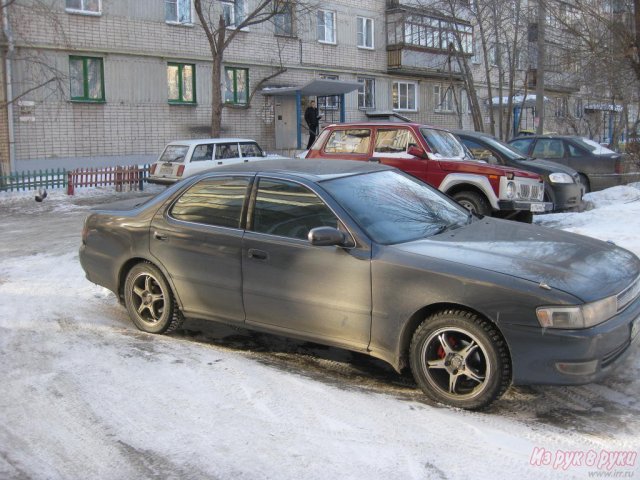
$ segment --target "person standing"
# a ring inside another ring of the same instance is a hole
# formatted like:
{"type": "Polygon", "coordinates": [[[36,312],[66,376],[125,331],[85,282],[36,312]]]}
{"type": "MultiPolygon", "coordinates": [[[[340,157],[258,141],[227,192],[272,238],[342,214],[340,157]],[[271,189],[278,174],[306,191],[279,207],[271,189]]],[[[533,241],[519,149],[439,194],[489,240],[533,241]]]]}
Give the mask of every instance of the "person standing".
{"type": "Polygon", "coordinates": [[[318,133],[319,123],[319,119],[321,118],[316,107],[315,101],[311,101],[309,106],[305,111],[304,117],[309,129],[309,138],[307,148],[308,149],[311,147],[315,140],[318,133]]]}

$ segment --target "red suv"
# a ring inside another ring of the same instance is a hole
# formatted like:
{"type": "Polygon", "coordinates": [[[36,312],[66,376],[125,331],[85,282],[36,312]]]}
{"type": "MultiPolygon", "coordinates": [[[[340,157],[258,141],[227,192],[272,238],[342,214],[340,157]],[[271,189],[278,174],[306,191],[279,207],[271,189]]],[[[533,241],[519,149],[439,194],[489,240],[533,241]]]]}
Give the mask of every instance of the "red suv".
{"type": "Polygon", "coordinates": [[[484,162],[469,159],[462,144],[448,131],[416,123],[375,123],[332,124],[326,127],[305,156],[309,158],[373,161],[396,167],[436,187],[454,198],[470,210],[482,215],[490,215],[527,221],[531,221],[532,213],[550,211],[553,206],[550,202],[543,202],[544,186],[542,178],[537,174],[509,167],[490,165],[484,162]]]}

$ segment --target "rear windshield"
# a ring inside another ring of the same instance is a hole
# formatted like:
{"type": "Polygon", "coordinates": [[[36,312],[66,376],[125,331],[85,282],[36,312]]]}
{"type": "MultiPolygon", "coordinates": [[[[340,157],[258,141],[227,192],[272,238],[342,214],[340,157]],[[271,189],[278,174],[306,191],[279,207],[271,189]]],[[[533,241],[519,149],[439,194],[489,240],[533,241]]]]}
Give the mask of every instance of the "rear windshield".
{"type": "Polygon", "coordinates": [[[161,156],[159,161],[164,162],[170,162],[179,163],[183,163],[189,148],[188,146],[180,145],[168,145],[165,150],[161,156]]]}
{"type": "Polygon", "coordinates": [[[615,154],[616,152],[607,148],[592,140],[587,138],[579,138],[575,140],[579,145],[585,148],[593,154],[600,155],[615,154]]]}
{"type": "Polygon", "coordinates": [[[437,130],[423,127],[419,129],[430,149],[436,156],[440,156],[446,158],[464,158],[465,154],[464,148],[460,142],[455,138],[453,134],[441,130],[437,130]]]}

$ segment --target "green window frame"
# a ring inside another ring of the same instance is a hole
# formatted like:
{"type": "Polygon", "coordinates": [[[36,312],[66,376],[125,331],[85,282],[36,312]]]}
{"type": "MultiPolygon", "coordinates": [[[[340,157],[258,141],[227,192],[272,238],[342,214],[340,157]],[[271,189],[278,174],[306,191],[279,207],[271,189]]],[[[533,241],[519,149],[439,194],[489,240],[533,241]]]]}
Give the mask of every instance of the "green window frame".
{"type": "Polygon", "coordinates": [[[247,105],[249,98],[249,68],[225,67],[225,84],[224,101],[226,104],[239,105],[247,105]]]}
{"type": "Polygon", "coordinates": [[[69,61],[70,97],[72,101],[101,103],[105,103],[104,66],[103,58],[99,57],[70,56],[69,61]]]}
{"type": "Polygon", "coordinates": [[[185,104],[192,105],[197,103],[196,90],[196,64],[169,62],[167,65],[167,76],[168,102],[171,104],[185,104]]]}

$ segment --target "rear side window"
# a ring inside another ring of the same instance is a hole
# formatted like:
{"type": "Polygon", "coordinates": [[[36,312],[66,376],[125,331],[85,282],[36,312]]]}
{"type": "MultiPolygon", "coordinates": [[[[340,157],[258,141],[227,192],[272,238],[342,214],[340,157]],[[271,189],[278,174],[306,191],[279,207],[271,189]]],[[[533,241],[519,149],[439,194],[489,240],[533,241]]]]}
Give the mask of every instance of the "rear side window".
{"type": "Polygon", "coordinates": [[[260,147],[255,143],[240,143],[241,157],[262,157],[263,153],[260,147]]]}
{"type": "Polygon", "coordinates": [[[191,158],[191,162],[203,161],[207,161],[212,160],[213,155],[214,145],[212,144],[202,144],[195,147],[191,158]]]}
{"type": "Polygon", "coordinates": [[[521,152],[525,154],[527,154],[533,139],[518,139],[520,140],[515,140],[509,143],[512,147],[521,152]]]}
{"type": "Polygon", "coordinates": [[[226,143],[222,144],[217,144],[216,149],[215,159],[217,160],[237,158],[239,157],[238,143],[226,143]]]}
{"type": "Polygon", "coordinates": [[[183,163],[186,156],[189,148],[190,147],[182,145],[168,145],[163,153],[160,158],[160,162],[170,162],[183,163]]]}
{"type": "Polygon", "coordinates": [[[563,141],[559,139],[546,139],[542,138],[537,141],[532,154],[533,158],[543,158],[556,159],[564,157],[564,150],[563,141]]]}
{"type": "Polygon", "coordinates": [[[351,129],[349,130],[334,130],[331,134],[324,149],[325,153],[347,153],[366,154],[369,150],[371,135],[371,131],[368,129],[351,129]]]}
{"type": "Polygon", "coordinates": [[[239,228],[242,210],[249,182],[249,178],[227,177],[202,180],[188,189],[174,204],[171,208],[169,215],[178,220],[208,225],[232,228],[239,228]]]}
{"type": "Polygon", "coordinates": [[[402,128],[400,129],[378,129],[376,137],[375,152],[376,154],[395,153],[405,153],[409,145],[418,145],[417,141],[411,132],[408,129],[402,128]]]}
{"type": "Polygon", "coordinates": [[[281,180],[261,179],[259,185],[255,204],[252,231],[286,237],[306,240],[311,229],[322,226],[338,227],[338,219],[329,208],[314,192],[303,186],[295,183],[281,180]]]}

